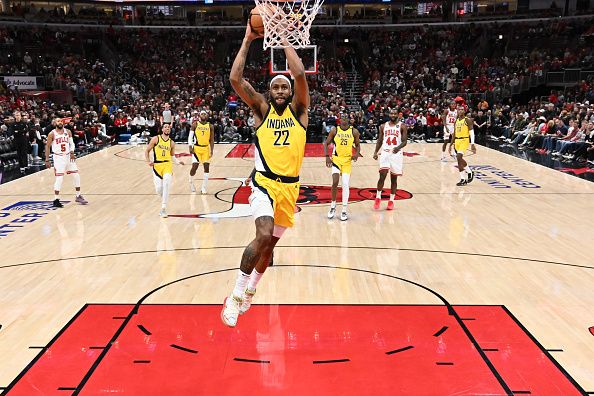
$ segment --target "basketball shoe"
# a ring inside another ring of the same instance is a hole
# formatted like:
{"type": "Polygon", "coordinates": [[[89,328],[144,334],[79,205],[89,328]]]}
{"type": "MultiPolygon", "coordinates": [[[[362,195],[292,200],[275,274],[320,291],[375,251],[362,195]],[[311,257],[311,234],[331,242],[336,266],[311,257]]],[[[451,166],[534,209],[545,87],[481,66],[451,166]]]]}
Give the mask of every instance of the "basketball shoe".
{"type": "Polygon", "coordinates": [[[240,313],[240,308],[242,304],[242,299],[232,295],[230,297],[226,297],[224,301],[224,306],[221,312],[221,316],[222,322],[226,325],[230,327],[236,327],[238,317],[240,313]]]}
{"type": "Polygon", "coordinates": [[[336,212],[336,208],[333,208],[331,207],[327,215],[328,219],[330,219],[334,218],[336,212]]]}
{"type": "Polygon", "coordinates": [[[380,198],[376,198],[374,202],[373,208],[376,210],[380,208],[381,199],[380,198]]]}
{"type": "Polygon", "coordinates": [[[252,300],[254,295],[255,295],[256,290],[254,290],[246,289],[243,295],[241,305],[239,309],[239,314],[241,315],[248,311],[250,309],[252,300]]]}
{"type": "Polygon", "coordinates": [[[76,202],[83,205],[87,205],[88,203],[82,195],[78,195],[80,196],[76,197],[75,202],[76,202]]]}
{"type": "Polygon", "coordinates": [[[341,221],[345,221],[348,220],[348,216],[346,210],[342,210],[340,215],[340,219],[341,221]]]}
{"type": "Polygon", "coordinates": [[[468,174],[468,178],[467,183],[469,183],[473,181],[474,177],[474,172],[471,170],[468,174]]]}
{"type": "Polygon", "coordinates": [[[388,202],[387,209],[389,211],[394,210],[394,201],[389,200],[391,201],[388,202]]]}

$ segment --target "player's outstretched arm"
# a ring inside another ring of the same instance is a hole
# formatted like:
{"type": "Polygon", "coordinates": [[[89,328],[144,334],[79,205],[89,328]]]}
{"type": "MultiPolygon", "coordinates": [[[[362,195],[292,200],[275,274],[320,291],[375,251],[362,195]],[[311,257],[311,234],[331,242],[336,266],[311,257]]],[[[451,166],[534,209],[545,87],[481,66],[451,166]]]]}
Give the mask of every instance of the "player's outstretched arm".
{"type": "Polygon", "coordinates": [[[332,162],[328,149],[329,145],[333,140],[337,132],[336,127],[332,127],[323,145],[325,157],[326,159],[326,164],[327,168],[332,166],[332,162]]]}
{"type": "MultiPolygon", "coordinates": [[[[304,65],[293,47],[285,45],[284,50],[289,68],[289,70],[294,79],[294,95],[292,103],[295,107],[296,114],[299,116],[306,114],[310,104],[310,98],[308,85],[306,77],[304,65]]],[[[303,123],[305,127],[308,124],[303,123]]]]}
{"type": "Polygon", "coordinates": [[[232,86],[235,91],[244,102],[254,111],[257,121],[261,121],[267,110],[267,101],[263,95],[255,91],[251,84],[243,78],[243,73],[250,45],[252,41],[259,37],[256,33],[252,32],[250,25],[248,23],[243,41],[239,51],[233,63],[229,78],[232,86]]]}
{"type": "Polygon", "coordinates": [[[353,128],[354,145],[356,150],[355,154],[352,158],[352,160],[356,162],[358,158],[358,157],[362,157],[361,153],[360,140],[360,132],[355,128],[353,128]]]}
{"type": "Polygon", "coordinates": [[[383,143],[384,135],[384,128],[385,124],[381,124],[379,130],[378,136],[374,153],[373,158],[377,161],[379,149],[380,150],[383,143]]]}

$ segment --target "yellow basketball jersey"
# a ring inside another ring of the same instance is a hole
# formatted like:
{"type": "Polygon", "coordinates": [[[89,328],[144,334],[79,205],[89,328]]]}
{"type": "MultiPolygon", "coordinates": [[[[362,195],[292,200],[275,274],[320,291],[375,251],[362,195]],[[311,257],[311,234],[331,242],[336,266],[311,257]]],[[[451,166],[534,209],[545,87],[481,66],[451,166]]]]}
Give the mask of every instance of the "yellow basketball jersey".
{"type": "Polygon", "coordinates": [[[455,123],[455,137],[458,138],[468,138],[470,135],[468,126],[465,118],[462,119],[457,119],[455,123]]]}
{"type": "Polygon", "coordinates": [[[209,122],[203,124],[200,122],[198,122],[194,131],[194,135],[195,145],[203,147],[210,145],[210,135],[211,131],[209,122]]]}
{"type": "Polygon", "coordinates": [[[256,145],[255,158],[255,167],[257,171],[264,172],[270,172],[280,176],[297,177],[299,174],[303,160],[306,140],[306,128],[302,125],[294,114],[290,106],[286,107],[282,114],[278,114],[271,104],[269,110],[262,123],[256,130],[255,145],[256,145]]]}
{"type": "Polygon", "coordinates": [[[344,157],[352,157],[352,151],[354,140],[353,132],[353,128],[351,125],[348,129],[344,130],[338,125],[336,134],[334,138],[334,147],[333,156],[344,157]]]}
{"type": "Polygon", "coordinates": [[[159,134],[157,144],[153,147],[154,161],[157,162],[171,162],[171,139],[164,140],[159,134]]]}

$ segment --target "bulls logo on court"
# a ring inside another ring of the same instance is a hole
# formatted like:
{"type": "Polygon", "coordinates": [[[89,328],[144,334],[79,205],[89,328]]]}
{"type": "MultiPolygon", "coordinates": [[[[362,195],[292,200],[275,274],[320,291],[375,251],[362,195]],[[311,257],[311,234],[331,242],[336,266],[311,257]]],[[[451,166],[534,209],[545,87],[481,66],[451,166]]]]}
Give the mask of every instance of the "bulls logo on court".
{"type": "MultiPolygon", "coordinates": [[[[170,215],[170,217],[205,218],[234,218],[247,217],[251,216],[251,212],[249,202],[249,197],[251,193],[251,188],[243,184],[245,178],[237,178],[230,177],[226,178],[212,178],[209,180],[225,180],[241,182],[241,185],[235,189],[231,203],[232,207],[228,210],[223,212],[181,215],[170,215]]],[[[330,204],[331,200],[331,186],[326,186],[308,185],[302,184],[300,187],[300,193],[297,202],[298,210],[307,205],[330,204]]],[[[349,202],[354,203],[368,200],[372,202],[375,198],[376,188],[356,188],[350,187],[349,202]]],[[[396,200],[404,200],[412,198],[413,195],[407,191],[399,189],[396,195],[396,200]]],[[[390,189],[384,189],[382,193],[382,199],[385,200],[389,199],[390,189]]],[[[219,196],[222,191],[214,195],[219,196]]]]}

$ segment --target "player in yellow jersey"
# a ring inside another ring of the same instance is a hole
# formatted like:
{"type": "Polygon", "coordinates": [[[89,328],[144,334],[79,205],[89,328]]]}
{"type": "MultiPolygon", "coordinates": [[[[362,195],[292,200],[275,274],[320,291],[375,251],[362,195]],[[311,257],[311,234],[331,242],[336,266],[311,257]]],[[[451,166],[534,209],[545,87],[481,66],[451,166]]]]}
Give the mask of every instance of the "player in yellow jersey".
{"type": "Polygon", "coordinates": [[[347,207],[349,196],[349,183],[352,166],[352,161],[356,162],[360,154],[360,135],[358,130],[349,124],[349,115],[343,112],[340,116],[340,123],[338,127],[332,127],[328,136],[324,143],[324,151],[326,158],[326,166],[332,168],[332,180],[333,178],[331,193],[332,200],[330,209],[327,216],[330,220],[334,217],[336,210],[336,199],[339,180],[339,176],[342,175],[342,209],[340,219],[345,222],[348,218],[347,211],[347,207]],[[334,146],[332,157],[328,151],[328,145],[333,142],[334,146]],[[352,150],[354,145],[356,152],[353,156],[352,150]]]}
{"type": "Polygon", "coordinates": [[[291,74],[295,80],[293,89],[289,79],[283,75],[277,75],[270,80],[269,98],[256,92],[250,83],[243,78],[243,71],[251,42],[260,36],[253,32],[248,23],[241,47],[234,61],[230,75],[230,82],[236,93],[253,111],[256,125],[255,142],[255,167],[251,177],[252,193],[249,200],[256,227],[256,236],[244,250],[233,291],[225,300],[221,316],[223,323],[231,327],[235,326],[240,313],[245,313],[249,308],[258,283],[269,263],[274,247],[287,228],[293,226],[296,203],[299,193],[299,175],[304,155],[310,98],[304,67],[295,50],[287,44],[284,50],[291,74]]]}
{"type": "Polygon", "coordinates": [[[189,135],[188,140],[189,151],[192,156],[192,165],[189,178],[190,187],[192,192],[196,191],[193,180],[200,163],[202,163],[204,168],[204,175],[201,190],[201,194],[206,194],[207,190],[207,185],[209,177],[209,172],[210,158],[212,157],[214,146],[214,126],[208,122],[208,114],[205,110],[201,110],[199,116],[199,120],[192,126],[192,130],[189,135]]]}
{"type": "Polygon", "coordinates": [[[166,208],[171,185],[172,171],[172,160],[182,165],[185,164],[181,161],[177,161],[175,154],[175,144],[170,137],[171,128],[171,124],[164,124],[160,135],[156,136],[151,139],[145,152],[145,158],[149,166],[153,167],[153,176],[155,188],[157,193],[162,198],[162,205],[160,213],[160,217],[167,218],[166,208]]]}
{"type": "MultiPolygon", "coordinates": [[[[452,138],[458,164],[461,180],[455,185],[459,186],[463,186],[473,181],[474,174],[463,157],[463,155],[470,145],[472,152],[476,154],[476,149],[474,144],[470,142],[471,137],[470,134],[473,124],[473,120],[465,115],[465,110],[463,106],[458,106],[457,113],[457,118],[455,122],[452,138]]],[[[451,151],[452,145],[449,145],[449,154],[451,155],[451,151]]]]}

